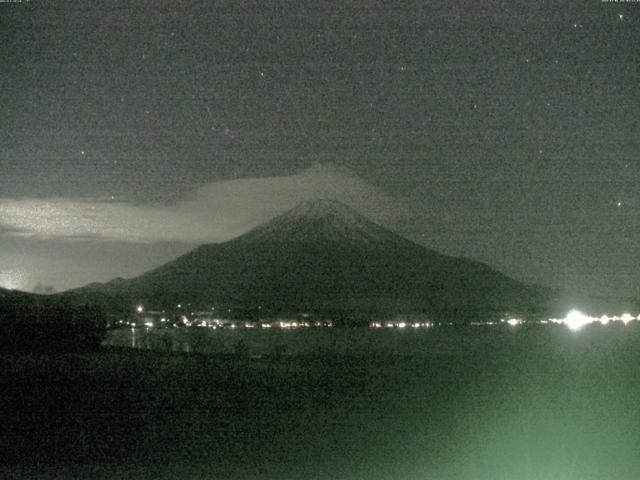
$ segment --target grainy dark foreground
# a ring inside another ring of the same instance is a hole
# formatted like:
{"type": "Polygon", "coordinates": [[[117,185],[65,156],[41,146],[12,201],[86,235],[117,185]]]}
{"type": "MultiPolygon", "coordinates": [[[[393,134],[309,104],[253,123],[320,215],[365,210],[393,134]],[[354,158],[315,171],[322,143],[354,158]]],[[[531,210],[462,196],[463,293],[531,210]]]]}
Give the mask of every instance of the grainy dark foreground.
{"type": "Polygon", "coordinates": [[[400,356],[291,355],[250,358],[110,349],[95,353],[42,355],[3,354],[0,358],[2,396],[0,406],[0,474],[10,478],[150,478],[360,479],[369,478],[410,479],[635,479],[640,473],[640,417],[637,406],[640,384],[636,374],[640,353],[640,328],[632,326],[610,328],[590,327],[576,334],[562,328],[535,327],[495,331],[493,346],[473,345],[474,329],[458,329],[449,331],[449,341],[469,345],[449,355],[426,342],[424,355],[400,356]]]}

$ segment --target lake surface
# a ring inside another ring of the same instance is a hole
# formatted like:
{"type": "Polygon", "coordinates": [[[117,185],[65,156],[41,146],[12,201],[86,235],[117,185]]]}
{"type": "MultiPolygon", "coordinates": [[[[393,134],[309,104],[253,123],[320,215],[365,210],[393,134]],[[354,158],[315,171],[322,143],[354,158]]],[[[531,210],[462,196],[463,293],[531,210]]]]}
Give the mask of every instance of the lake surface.
{"type": "Polygon", "coordinates": [[[234,328],[214,329],[194,327],[186,328],[122,328],[110,331],[102,345],[106,347],[127,347],[145,350],[194,353],[229,354],[238,353],[249,356],[282,355],[322,355],[327,354],[364,356],[379,355],[417,356],[483,354],[495,349],[502,350],[542,347],[559,352],[574,349],[587,342],[597,342],[604,348],[609,348],[608,343],[633,338],[640,329],[640,321],[625,325],[616,322],[605,326],[595,324],[586,326],[580,331],[572,331],[563,325],[537,324],[512,326],[506,325],[447,325],[424,328],[308,328],[286,329],[234,328]]]}
{"type": "Polygon", "coordinates": [[[640,474],[640,324],[589,325],[576,333],[561,325],[436,327],[429,329],[314,329],[288,330],[126,329],[111,332],[104,345],[133,347],[89,354],[34,357],[13,355],[0,356],[5,416],[0,415],[0,433],[10,440],[0,444],[0,475],[9,478],[245,479],[542,480],[638,480],[640,474]],[[236,357],[213,353],[240,353],[236,357]]]}

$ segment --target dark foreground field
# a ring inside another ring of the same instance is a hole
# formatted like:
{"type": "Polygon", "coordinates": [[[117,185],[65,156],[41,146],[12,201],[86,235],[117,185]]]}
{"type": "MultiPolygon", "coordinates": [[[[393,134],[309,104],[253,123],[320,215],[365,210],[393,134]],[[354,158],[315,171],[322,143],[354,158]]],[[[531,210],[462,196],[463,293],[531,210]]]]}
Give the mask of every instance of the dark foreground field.
{"type": "Polygon", "coordinates": [[[91,354],[36,356],[9,354],[0,355],[0,477],[12,478],[251,479],[537,479],[640,479],[640,326],[630,325],[593,326],[575,334],[559,327],[477,330],[482,327],[446,330],[425,338],[425,350],[419,355],[281,355],[255,359],[239,356],[180,354],[114,349],[91,354]]]}

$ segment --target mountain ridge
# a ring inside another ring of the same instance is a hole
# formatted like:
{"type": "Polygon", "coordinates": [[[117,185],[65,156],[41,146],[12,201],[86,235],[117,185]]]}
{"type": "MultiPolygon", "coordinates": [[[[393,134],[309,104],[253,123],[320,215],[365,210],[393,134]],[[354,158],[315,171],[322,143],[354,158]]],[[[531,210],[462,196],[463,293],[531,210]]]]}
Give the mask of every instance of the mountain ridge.
{"type": "Polygon", "coordinates": [[[304,202],[258,226],[243,235],[230,240],[229,242],[239,241],[243,242],[249,240],[254,241],[261,237],[272,235],[283,235],[282,240],[288,239],[294,241],[323,234],[325,240],[342,241],[378,241],[392,239],[410,241],[389,230],[384,228],[360,214],[352,208],[337,200],[316,199],[304,202]]]}
{"type": "Polygon", "coordinates": [[[532,314],[542,298],[544,289],[525,285],[478,261],[447,256],[431,250],[379,225],[338,201],[321,199],[304,202],[246,233],[227,242],[202,245],[170,262],[128,280],[118,279],[104,284],[76,290],[86,298],[102,303],[119,302],[126,309],[139,302],[158,308],[170,308],[183,303],[205,306],[214,305],[247,312],[259,309],[275,314],[305,312],[349,318],[364,314],[390,316],[405,313],[417,313],[454,319],[501,316],[508,312],[520,312],[524,315],[532,314]]]}

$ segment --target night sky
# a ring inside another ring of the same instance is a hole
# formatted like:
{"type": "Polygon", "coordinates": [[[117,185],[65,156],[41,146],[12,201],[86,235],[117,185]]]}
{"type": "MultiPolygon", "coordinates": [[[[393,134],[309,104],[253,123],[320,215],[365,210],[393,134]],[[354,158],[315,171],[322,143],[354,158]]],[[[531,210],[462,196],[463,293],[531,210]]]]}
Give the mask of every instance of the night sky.
{"type": "Polygon", "coordinates": [[[195,244],[229,239],[310,197],[338,198],[412,240],[445,253],[481,260],[516,278],[565,289],[622,295],[640,295],[640,192],[636,186],[640,177],[640,3],[599,1],[372,1],[327,2],[314,0],[206,2],[42,2],[0,2],[0,286],[30,290],[51,286],[58,291],[92,282],[141,273],[193,248],[195,244]]]}

